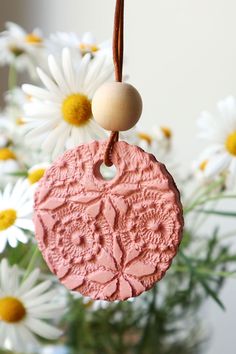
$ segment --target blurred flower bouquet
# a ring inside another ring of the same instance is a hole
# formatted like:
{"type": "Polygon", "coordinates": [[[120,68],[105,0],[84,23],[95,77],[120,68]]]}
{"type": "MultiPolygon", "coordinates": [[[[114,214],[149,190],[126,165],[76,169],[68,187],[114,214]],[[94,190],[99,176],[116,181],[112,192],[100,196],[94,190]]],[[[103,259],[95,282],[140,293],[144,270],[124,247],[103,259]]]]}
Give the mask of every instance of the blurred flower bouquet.
{"type": "MultiPolygon", "coordinates": [[[[123,135],[124,139],[145,149],[164,162],[176,178],[181,190],[184,205],[186,225],[179,253],[164,279],[152,290],[139,297],[126,302],[109,303],[100,301],[94,302],[66,290],[48,270],[38,250],[34,235],[32,216],[34,191],[45,170],[59,154],[84,142],[107,137],[107,133],[95,124],[91,110],[91,100],[97,88],[105,81],[112,80],[113,68],[110,42],[97,43],[90,32],[79,38],[75,33],[56,33],[45,39],[39,29],[29,33],[14,23],[7,23],[5,31],[0,34],[0,64],[9,66],[9,86],[5,96],[6,105],[2,109],[0,119],[0,249],[1,255],[0,274],[0,352],[28,353],[99,353],[176,354],[193,354],[200,353],[207,336],[207,330],[198,319],[199,311],[208,297],[224,309],[219,293],[226,278],[235,276],[236,258],[230,247],[230,238],[235,236],[235,230],[229,231],[217,226],[207,233],[203,226],[212,214],[232,219],[236,217],[235,207],[232,211],[224,211],[219,206],[220,200],[236,200],[234,189],[236,182],[236,101],[232,96],[218,103],[219,116],[212,116],[206,112],[202,113],[198,121],[201,136],[206,142],[206,148],[184,177],[180,175],[172,147],[172,131],[166,126],[154,127],[151,133],[145,132],[139,127],[123,135]],[[32,83],[19,86],[19,72],[29,76],[24,80],[32,83]]],[[[106,170],[108,178],[111,170],[106,170]]]]}

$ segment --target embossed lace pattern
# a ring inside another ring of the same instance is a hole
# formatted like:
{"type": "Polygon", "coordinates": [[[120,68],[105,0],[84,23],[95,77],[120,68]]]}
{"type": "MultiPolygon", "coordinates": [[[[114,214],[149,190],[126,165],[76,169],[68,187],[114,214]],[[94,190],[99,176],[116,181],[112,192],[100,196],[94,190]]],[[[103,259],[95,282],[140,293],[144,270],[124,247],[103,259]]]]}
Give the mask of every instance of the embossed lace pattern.
{"type": "Polygon", "coordinates": [[[41,251],[52,272],[56,274],[60,281],[71,290],[76,290],[94,299],[103,299],[111,301],[119,299],[124,300],[130,297],[136,296],[152,287],[154,283],[163,277],[177,251],[181,238],[183,225],[182,210],[178,191],[172,178],[164,166],[151,155],[136,147],[123,142],[117,142],[114,147],[112,160],[117,169],[117,173],[113,180],[109,181],[104,180],[98,170],[103,160],[106,142],[95,142],[85,144],[67,152],[52,165],[41,180],[35,195],[35,210],[34,219],[36,227],[36,237],[41,251]]]}

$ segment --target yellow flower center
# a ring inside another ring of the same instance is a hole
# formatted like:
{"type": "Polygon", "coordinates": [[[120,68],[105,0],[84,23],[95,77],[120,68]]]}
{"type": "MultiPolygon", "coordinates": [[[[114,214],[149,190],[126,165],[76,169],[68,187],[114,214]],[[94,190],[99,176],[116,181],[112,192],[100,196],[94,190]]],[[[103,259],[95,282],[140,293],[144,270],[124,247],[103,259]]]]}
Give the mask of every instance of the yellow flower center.
{"type": "Polygon", "coordinates": [[[25,36],[25,41],[30,44],[41,44],[42,42],[43,41],[41,37],[33,33],[30,33],[25,36]]]}
{"type": "Polygon", "coordinates": [[[99,47],[97,45],[93,44],[94,45],[83,43],[81,43],[80,46],[79,46],[82,53],[83,54],[90,53],[94,53],[98,51],[99,49],[99,47]]]}
{"type": "Polygon", "coordinates": [[[84,304],[84,307],[87,309],[91,308],[94,302],[95,301],[92,300],[88,301],[88,302],[84,304]]]}
{"type": "Polygon", "coordinates": [[[231,155],[236,156],[236,131],[232,132],[234,133],[229,134],[226,140],[225,145],[225,146],[227,150],[231,155]]]}
{"type": "Polygon", "coordinates": [[[68,96],[64,101],[62,105],[62,114],[65,121],[71,125],[80,126],[87,123],[87,121],[91,118],[92,114],[91,106],[91,102],[86,95],[78,93],[79,94],[73,94],[68,96]]]}
{"type": "Polygon", "coordinates": [[[152,137],[148,134],[140,132],[139,134],[138,132],[138,138],[141,140],[143,140],[147,142],[149,146],[150,144],[151,146],[152,141],[152,137]]]}
{"type": "Polygon", "coordinates": [[[201,162],[199,166],[199,168],[201,171],[205,171],[206,167],[208,163],[208,160],[205,160],[201,162]]]}
{"type": "Polygon", "coordinates": [[[5,161],[11,159],[16,160],[16,155],[15,157],[14,151],[13,153],[10,149],[6,148],[0,148],[0,161],[5,161]]]}
{"type": "Polygon", "coordinates": [[[38,182],[43,176],[45,172],[45,169],[41,168],[42,169],[37,169],[33,171],[28,173],[28,179],[31,184],[34,184],[38,182]]]}
{"type": "Polygon", "coordinates": [[[172,132],[170,128],[166,127],[162,127],[160,128],[162,132],[167,139],[170,139],[172,136],[172,132]]]}
{"type": "Polygon", "coordinates": [[[14,224],[17,217],[17,214],[15,210],[13,209],[5,209],[7,210],[0,211],[0,231],[2,231],[7,229],[14,224]]]}
{"type": "Polygon", "coordinates": [[[5,298],[0,298],[0,321],[3,321],[9,323],[15,323],[19,322],[24,318],[26,314],[26,310],[24,306],[21,301],[14,297],[3,297],[5,298]]]}
{"type": "Polygon", "coordinates": [[[15,122],[17,123],[15,124],[20,126],[25,124],[25,121],[23,117],[17,117],[15,122]]]}
{"type": "Polygon", "coordinates": [[[24,50],[23,49],[18,47],[14,45],[10,45],[9,48],[9,49],[15,57],[19,57],[20,55],[24,54],[24,50]]]}

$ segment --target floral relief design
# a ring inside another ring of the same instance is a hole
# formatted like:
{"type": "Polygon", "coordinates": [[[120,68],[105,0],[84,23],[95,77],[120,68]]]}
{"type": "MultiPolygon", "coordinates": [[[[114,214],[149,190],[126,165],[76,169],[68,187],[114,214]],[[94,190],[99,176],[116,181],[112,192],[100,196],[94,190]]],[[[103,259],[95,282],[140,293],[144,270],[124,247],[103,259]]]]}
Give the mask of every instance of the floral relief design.
{"type": "Polygon", "coordinates": [[[113,230],[115,228],[116,224],[117,213],[123,215],[127,212],[128,204],[124,197],[128,196],[136,191],[136,186],[122,184],[115,186],[111,189],[109,185],[102,185],[101,187],[94,184],[86,184],[86,194],[79,196],[78,195],[70,197],[70,201],[87,205],[86,210],[89,215],[95,218],[101,213],[103,214],[108,223],[113,230]]]}
{"type": "Polygon", "coordinates": [[[136,296],[149,289],[159,280],[163,277],[177,251],[182,235],[183,222],[181,205],[178,191],[172,178],[163,165],[156,161],[153,156],[144,152],[139,148],[120,141],[114,145],[112,160],[117,169],[117,174],[112,180],[107,181],[102,178],[97,167],[101,163],[107,143],[95,141],[68,151],[51,166],[40,181],[35,196],[35,210],[34,217],[37,241],[41,251],[52,272],[56,274],[62,283],[71,290],[75,290],[94,299],[121,300],[136,296]]]}
{"type": "Polygon", "coordinates": [[[172,192],[167,199],[167,195],[164,202],[160,198],[158,203],[152,203],[149,197],[147,195],[144,203],[136,203],[136,207],[131,214],[126,215],[126,216],[122,222],[124,230],[127,230],[126,234],[128,237],[127,243],[132,242],[135,248],[141,250],[147,248],[154,251],[156,250],[161,252],[169,248],[176,248],[180,241],[179,237],[172,237],[175,235],[176,231],[181,229],[181,224],[176,216],[177,211],[173,205],[174,201],[174,195],[172,192]]]}
{"type": "MultiPolygon", "coordinates": [[[[56,250],[56,256],[59,255],[60,263],[65,264],[78,264],[92,260],[99,252],[102,246],[108,246],[111,242],[108,225],[101,220],[99,223],[93,218],[86,214],[81,206],[65,203],[64,199],[50,197],[46,202],[42,203],[40,212],[37,215],[38,221],[35,217],[35,222],[38,227],[38,235],[42,232],[44,236],[45,232],[43,227],[46,226],[48,235],[46,244],[41,242],[39,244],[41,250],[56,250]]],[[[53,256],[55,261],[57,257],[53,256]]]]}
{"type": "Polygon", "coordinates": [[[104,250],[103,249],[97,260],[97,265],[101,267],[101,268],[89,274],[87,279],[105,287],[101,291],[104,299],[111,300],[116,293],[115,299],[125,300],[133,296],[136,296],[143,292],[145,289],[140,279],[143,277],[153,274],[155,270],[155,266],[151,264],[146,264],[137,257],[141,256],[139,251],[130,249],[127,253],[125,258],[123,251],[122,251],[116,238],[115,237],[113,248],[113,256],[104,250]]]}
{"type": "MultiPolygon", "coordinates": [[[[56,245],[61,254],[64,258],[73,262],[74,263],[80,263],[88,261],[92,259],[100,250],[103,244],[104,240],[101,230],[100,231],[101,226],[97,224],[92,220],[87,217],[83,213],[82,216],[79,212],[75,212],[65,216],[62,219],[60,224],[55,228],[55,232],[58,236],[55,241],[56,241],[56,245]],[[78,227],[78,225],[84,225],[83,228],[78,227]]],[[[104,226],[103,232],[105,235],[105,224],[104,226]]]]}

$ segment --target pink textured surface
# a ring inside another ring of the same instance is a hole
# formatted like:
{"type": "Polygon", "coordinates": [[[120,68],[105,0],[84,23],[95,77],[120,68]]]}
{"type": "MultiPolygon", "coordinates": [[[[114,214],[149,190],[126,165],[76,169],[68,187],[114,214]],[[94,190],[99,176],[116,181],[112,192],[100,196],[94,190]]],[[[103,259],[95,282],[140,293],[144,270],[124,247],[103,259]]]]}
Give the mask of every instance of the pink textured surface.
{"type": "Polygon", "coordinates": [[[56,274],[62,283],[71,290],[76,290],[94,299],[117,300],[124,300],[130,297],[136,296],[149,289],[159,280],[163,277],[177,251],[181,239],[183,224],[182,209],[178,191],[172,178],[164,166],[151,155],[136,147],[123,142],[115,143],[112,160],[117,169],[117,174],[111,181],[107,181],[102,178],[99,168],[103,160],[106,142],[95,142],[85,144],[67,152],[52,165],[41,180],[35,195],[35,211],[34,218],[36,229],[36,237],[41,251],[52,272],[56,274]]]}

